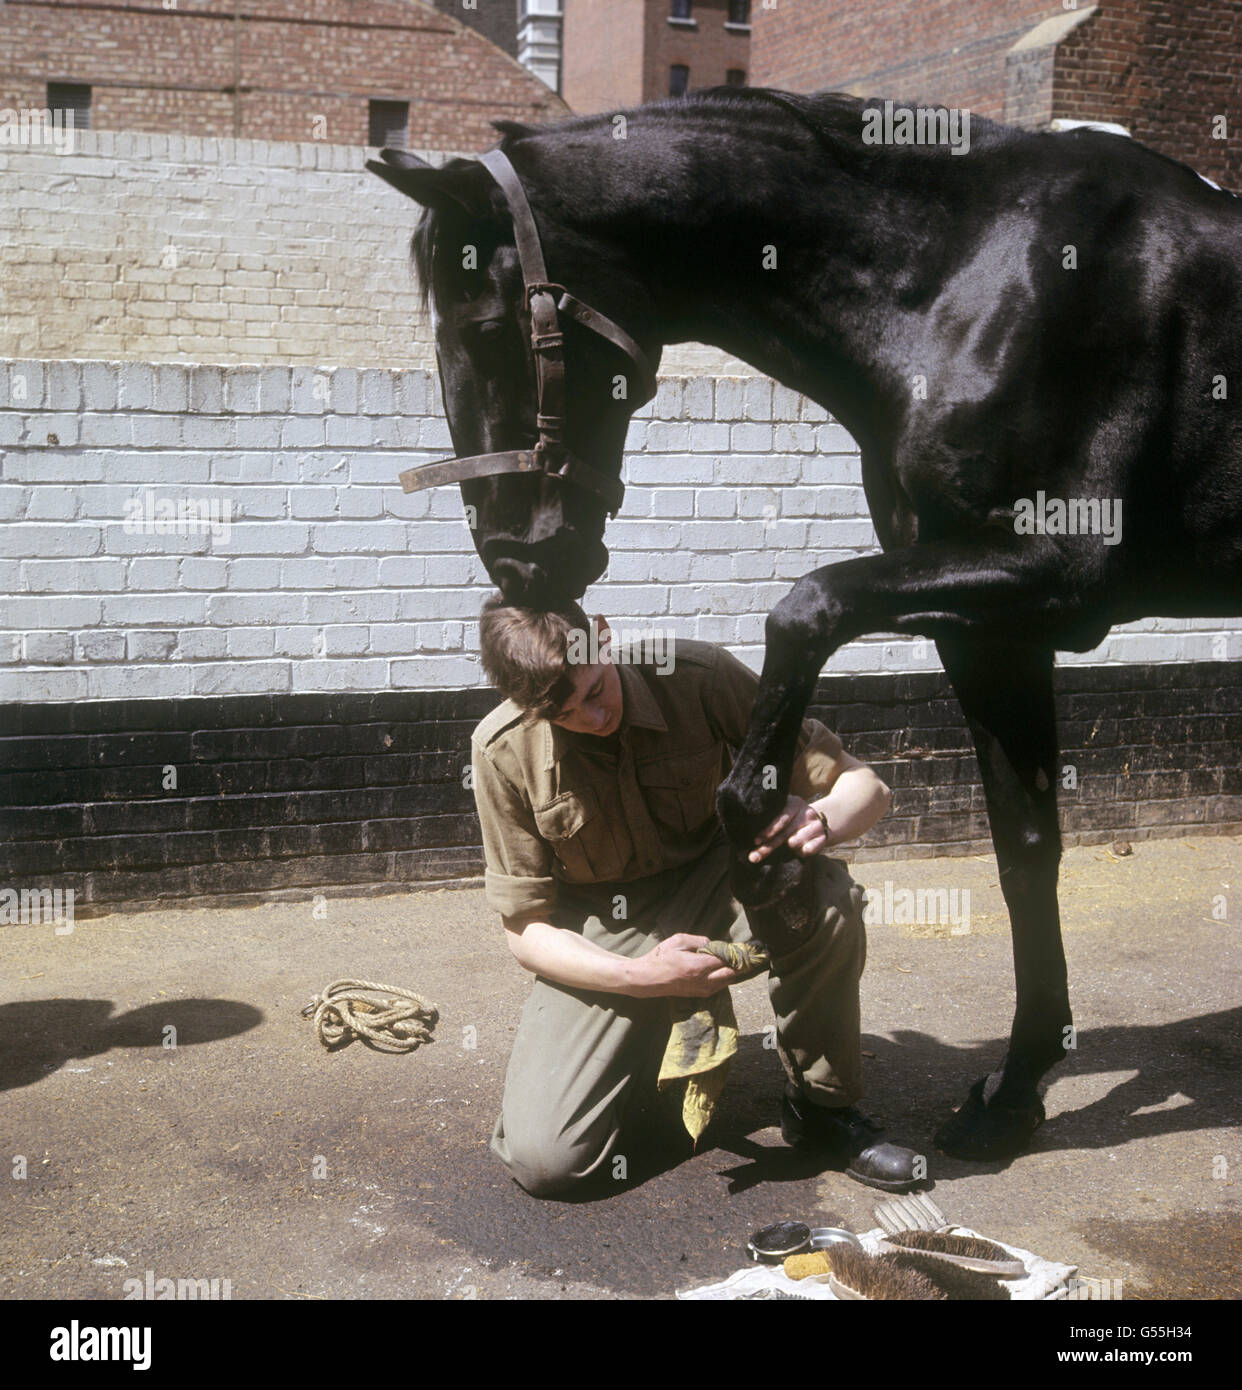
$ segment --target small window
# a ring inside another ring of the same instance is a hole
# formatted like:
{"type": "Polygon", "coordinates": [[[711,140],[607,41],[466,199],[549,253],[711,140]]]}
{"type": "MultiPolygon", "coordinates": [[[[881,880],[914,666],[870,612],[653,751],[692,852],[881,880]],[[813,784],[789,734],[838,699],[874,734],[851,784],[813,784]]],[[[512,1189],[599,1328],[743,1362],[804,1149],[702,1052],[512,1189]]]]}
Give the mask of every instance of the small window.
{"type": "Polygon", "coordinates": [[[726,71],[726,85],[740,87],[745,85],[746,79],[745,70],[733,68],[726,71]]]}
{"type": "Polygon", "coordinates": [[[750,25],[750,0],[729,0],[728,7],[728,16],[727,23],[742,26],[750,25]]]}
{"type": "Polygon", "coordinates": [[[47,83],[47,108],[54,112],[73,112],[72,123],[74,129],[89,129],[91,125],[91,86],[84,84],[62,83],[47,83]]]}
{"type": "Polygon", "coordinates": [[[688,65],[675,64],[670,67],[669,90],[669,97],[681,97],[685,95],[688,89],[689,81],[689,69],[688,65]]]}
{"type": "Polygon", "coordinates": [[[399,149],[408,148],[409,102],[370,100],[369,105],[369,145],[378,148],[389,147],[399,149]]]}
{"type": "Polygon", "coordinates": [[[688,20],[692,19],[692,0],[671,0],[670,17],[674,19],[688,20]]]}

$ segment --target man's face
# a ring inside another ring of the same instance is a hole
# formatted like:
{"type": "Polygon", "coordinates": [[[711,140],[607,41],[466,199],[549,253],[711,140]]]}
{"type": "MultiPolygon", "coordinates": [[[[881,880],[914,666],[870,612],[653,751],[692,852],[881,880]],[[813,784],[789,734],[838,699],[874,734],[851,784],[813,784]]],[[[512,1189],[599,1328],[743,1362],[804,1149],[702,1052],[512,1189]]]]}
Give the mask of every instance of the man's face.
{"type": "MultiPolygon", "coordinates": [[[[615,665],[608,660],[588,665],[583,664],[573,668],[574,690],[552,722],[572,732],[601,736],[611,735],[619,727],[623,710],[623,694],[619,674],[615,665]]],[[[608,626],[597,618],[598,648],[602,656],[607,653],[608,626]]]]}

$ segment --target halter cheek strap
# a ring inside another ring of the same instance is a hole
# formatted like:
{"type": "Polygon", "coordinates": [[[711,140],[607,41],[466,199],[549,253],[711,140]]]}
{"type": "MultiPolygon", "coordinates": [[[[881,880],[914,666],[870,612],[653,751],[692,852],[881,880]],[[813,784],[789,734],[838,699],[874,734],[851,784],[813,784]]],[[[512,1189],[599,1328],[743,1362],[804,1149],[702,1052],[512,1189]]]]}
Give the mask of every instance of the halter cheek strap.
{"type": "Polygon", "coordinates": [[[560,316],[567,316],[617,347],[630,360],[639,390],[635,407],[651,399],[656,393],[656,374],[646,355],[630,335],[615,322],[548,278],[537,228],[524,188],[507,156],[499,148],[480,155],[479,160],[499,186],[511,211],[531,330],[531,341],[536,371],[538,445],[532,450],[517,450],[443,460],[417,466],[399,474],[404,492],[505,473],[542,471],[600,496],[612,517],[620,510],[624,494],[623,482],[600,472],[571,454],[564,442],[565,402],[564,335],[560,316]]]}

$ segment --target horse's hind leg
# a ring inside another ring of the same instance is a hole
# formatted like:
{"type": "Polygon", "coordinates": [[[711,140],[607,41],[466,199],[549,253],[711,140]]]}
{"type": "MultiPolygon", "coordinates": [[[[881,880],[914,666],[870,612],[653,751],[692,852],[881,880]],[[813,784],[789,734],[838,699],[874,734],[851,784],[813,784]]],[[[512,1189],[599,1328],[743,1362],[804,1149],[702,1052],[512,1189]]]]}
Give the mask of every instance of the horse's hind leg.
{"type": "Polygon", "coordinates": [[[936,642],[975,741],[1003,893],[1010,914],[1016,979],[1016,1009],[1007,1056],[999,1072],[977,1080],[966,1103],[936,1134],[937,1146],[953,1156],[977,1159],[1009,1157],[1023,1150],[1044,1114],[1036,1085],[1047,1070],[1064,1056],[1066,1033],[1071,1021],[1057,897],[1060,844],[1056,805],[1057,755],[1051,649],[1010,647],[957,635],[936,642]]]}

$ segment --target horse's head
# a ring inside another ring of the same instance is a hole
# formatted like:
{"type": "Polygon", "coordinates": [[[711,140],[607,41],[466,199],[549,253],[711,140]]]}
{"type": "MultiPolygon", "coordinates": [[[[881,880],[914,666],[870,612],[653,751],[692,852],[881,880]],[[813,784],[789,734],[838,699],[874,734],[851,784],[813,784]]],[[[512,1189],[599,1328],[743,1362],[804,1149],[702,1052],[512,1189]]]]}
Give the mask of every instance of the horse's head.
{"type": "Polygon", "coordinates": [[[443,397],[454,447],[462,464],[448,474],[460,483],[475,546],[490,576],[508,603],[544,609],[578,597],[603,572],[609,555],[603,542],[606,514],[619,504],[622,451],[630,414],[648,396],[644,355],[627,333],[648,335],[635,321],[645,299],[623,254],[585,235],[572,224],[573,188],[544,188],[535,129],[496,123],[519,144],[506,152],[519,187],[506,193],[488,167],[474,160],[454,159],[437,168],[403,151],[383,150],[384,163],[369,160],[368,167],[427,209],[414,234],[412,251],[425,295],[430,299],[443,397]],[[552,281],[553,290],[531,293],[531,280],[552,281]],[[531,260],[546,259],[546,274],[532,275],[531,260]],[[629,330],[615,334],[614,312],[629,330]],[[532,312],[541,338],[532,343],[532,312]],[[545,374],[542,396],[537,371],[545,374]]]}

